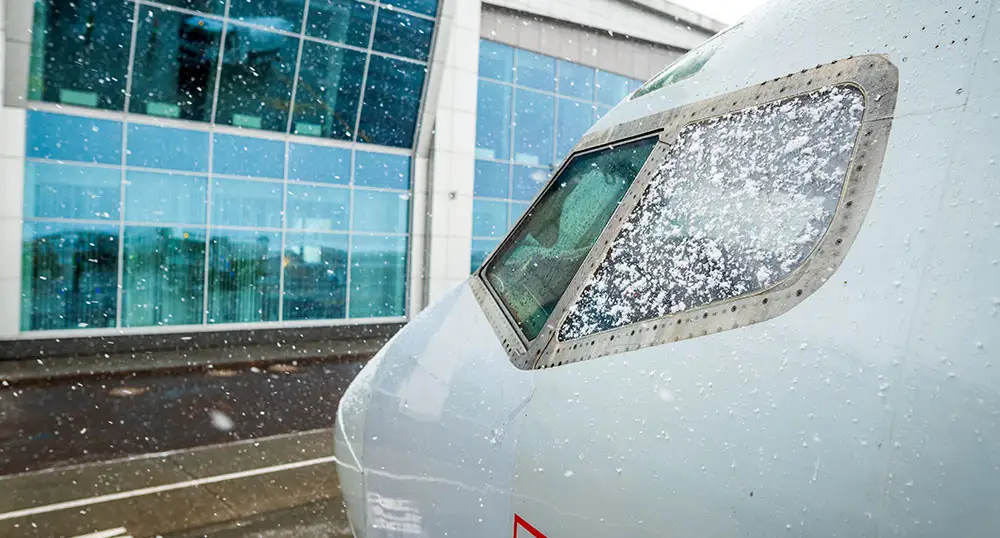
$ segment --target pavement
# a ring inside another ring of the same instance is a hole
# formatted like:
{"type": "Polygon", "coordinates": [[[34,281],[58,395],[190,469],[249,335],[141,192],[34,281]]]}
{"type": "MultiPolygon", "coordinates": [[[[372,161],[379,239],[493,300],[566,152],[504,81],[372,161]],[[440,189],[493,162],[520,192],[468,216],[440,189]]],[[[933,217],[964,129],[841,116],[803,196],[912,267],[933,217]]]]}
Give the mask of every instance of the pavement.
{"type": "Polygon", "coordinates": [[[351,536],[342,508],[333,459],[333,423],[341,394],[363,365],[366,358],[212,365],[182,370],[156,370],[30,380],[0,383],[0,536],[120,538],[147,536],[188,538],[196,536],[351,536]]]}

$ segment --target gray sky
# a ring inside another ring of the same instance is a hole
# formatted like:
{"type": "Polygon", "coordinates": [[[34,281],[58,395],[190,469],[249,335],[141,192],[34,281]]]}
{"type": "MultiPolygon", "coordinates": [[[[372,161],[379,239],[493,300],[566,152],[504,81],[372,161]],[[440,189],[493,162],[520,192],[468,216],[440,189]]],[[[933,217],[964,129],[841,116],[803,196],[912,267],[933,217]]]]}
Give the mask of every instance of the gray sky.
{"type": "Polygon", "coordinates": [[[767,1],[768,0],[671,0],[672,2],[683,6],[711,17],[728,24],[735,22],[748,12],[767,1]]]}

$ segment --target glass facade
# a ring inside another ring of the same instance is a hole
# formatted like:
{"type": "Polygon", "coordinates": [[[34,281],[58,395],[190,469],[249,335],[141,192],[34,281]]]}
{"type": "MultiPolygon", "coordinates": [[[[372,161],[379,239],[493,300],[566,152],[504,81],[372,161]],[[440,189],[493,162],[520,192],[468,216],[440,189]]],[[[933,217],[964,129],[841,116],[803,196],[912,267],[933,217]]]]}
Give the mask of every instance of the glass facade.
{"type": "Polygon", "coordinates": [[[471,270],[475,271],[526,210],[531,201],[587,130],[603,115],[642,83],[642,81],[482,39],[480,46],[473,217],[471,270]]]}
{"type": "Polygon", "coordinates": [[[26,155],[23,251],[22,330],[129,327],[404,316],[410,215],[410,155],[336,147],[80,117],[29,110],[26,155]]]}
{"type": "Polygon", "coordinates": [[[264,322],[405,316],[409,235],[411,154],[438,12],[438,0],[35,0],[28,96],[31,101],[54,103],[63,108],[27,112],[21,329],[25,331],[264,322]]]}
{"type": "Polygon", "coordinates": [[[437,0],[120,0],[90,0],[83,2],[36,0],[29,86],[30,100],[265,130],[404,148],[412,148],[437,12],[437,0]]]}

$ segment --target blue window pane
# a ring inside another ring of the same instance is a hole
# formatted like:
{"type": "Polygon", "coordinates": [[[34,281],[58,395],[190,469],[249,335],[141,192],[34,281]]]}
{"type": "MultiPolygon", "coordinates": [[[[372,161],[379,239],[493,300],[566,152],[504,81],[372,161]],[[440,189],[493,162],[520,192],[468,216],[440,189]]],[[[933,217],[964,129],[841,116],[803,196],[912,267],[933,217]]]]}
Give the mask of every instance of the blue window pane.
{"type": "Polygon", "coordinates": [[[124,257],[121,322],[123,327],[200,324],[202,320],[204,292],[206,235],[204,229],[161,228],[128,226],[124,235],[124,257]]]}
{"type": "Polygon", "coordinates": [[[430,16],[435,16],[437,11],[438,0],[382,0],[382,4],[388,4],[403,9],[430,16]]]}
{"type": "Polygon", "coordinates": [[[510,221],[509,228],[513,228],[517,222],[521,217],[527,211],[530,206],[530,203],[515,202],[511,202],[510,207],[510,221]]]}
{"type": "Polygon", "coordinates": [[[510,165],[506,163],[500,163],[488,161],[477,160],[475,164],[475,172],[474,195],[478,197],[501,198],[509,198],[509,193],[510,180],[509,173],[510,165]]]}
{"type": "Polygon", "coordinates": [[[284,178],[284,165],[285,143],[280,141],[220,134],[214,135],[212,171],[217,174],[227,174],[252,177],[284,178]]]}
{"type": "Polygon", "coordinates": [[[242,25],[228,24],[221,76],[219,83],[215,122],[249,128],[286,132],[292,89],[292,84],[299,45],[299,39],[242,25]]]}
{"type": "Polygon", "coordinates": [[[122,137],[122,123],[116,121],[92,119],[83,117],[29,111],[27,115],[26,142],[26,156],[30,157],[66,161],[74,161],[121,165],[122,137]]]}
{"type": "Polygon", "coordinates": [[[121,185],[121,169],[90,167],[50,163],[26,162],[25,167],[24,208],[26,217],[108,220],[117,220],[119,216],[121,185]]]}
{"type": "Polygon", "coordinates": [[[354,236],[352,240],[351,253],[351,273],[350,318],[404,316],[405,312],[407,249],[407,238],[403,236],[354,236]]]}
{"type": "Polygon", "coordinates": [[[410,186],[410,159],[406,156],[360,151],[355,152],[355,173],[354,184],[360,186],[408,190],[410,186]]]}
{"type": "Polygon", "coordinates": [[[508,228],[508,213],[507,202],[502,202],[474,199],[473,210],[473,237],[495,237],[499,238],[504,236],[508,228]]]}
{"type": "Polygon", "coordinates": [[[382,191],[373,191],[356,189],[352,192],[354,197],[353,214],[353,231],[358,232],[407,233],[409,226],[409,193],[382,191]]]}
{"type": "Polygon", "coordinates": [[[470,266],[470,272],[475,272],[484,263],[486,259],[499,243],[499,240],[490,240],[474,239],[472,242],[470,266]]]}
{"type": "Polygon", "coordinates": [[[119,230],[118,226],[55,223],[25,223],[23,232],[22,299],[22,330],[44,330],[107,327],[115,327],[117,290],[118,240],[119,230]]]}
{"type": "Polygon", "coordinates": [[[605,115],[610,111],[610,108],[599,105],[597,105],[594,110],[594,123],[605,115]]]}
{"type": "Polygon", "coordinates": [[[303,16],[305,0],[230,0],[229,16],[248,23],[282,30],[287,32],[298,33],[301,27],[303,16]]]}
{"type": "Polygon", "coordinates": [[[209,134],[206,132],[137,124],[130,124],[127,141],[128,147],[126,161],[129,166],[152,168],[163,168],[189,171],[208,172],[209,134]]]}
{"type": "Polygon", "coordinates": [[[348,237],[344,235],[326,234],[287,233],[285,241],[283,320],[336,319],[346,317],[348,237]]]}
{"type": "Polygon", "coordinates": [[[531,201],[546,183],[550,176],[550,169],[546,168],[540,168],[517,165],[514,165],[511,198],[515,200],[531,201]]]}
{"type": "Polygon", "coordinates": [[[516,107],[514,121],[514,161],[519,163],[533,165],[550,165],[553,161],[554,97],[530,91],[518,90],[515,99],[516,107]]]}
{"type": "Polygon", "coordinates": [[[299,78],[295,98],[295,112],[293,118],[293,134],[316,136],[346,140],[352,140],[359,104],[365,60],[365,53],[314,42],[306,42],[303,47],[299,78]]]}
{"type": "Polygon", "coordinates": [[[374,11],[374,6],[355,0],[311,0],[309,7],[309,13],[306,34],[312,36],[327,40],[363,48],[368,48],[374,11]]]}
{"type": "Polygon", "coordinates": [[[358,141],[367,143],[408,148],[412,146],[426,70],[423,65],[371,54],[364,100],[359,128],[358,141]]]}
{"type": "Polygon", "coordinates": [[[597,71],[597,101],[602,104],[610,106],[616,105],[626,97],[627,97],[633,88],[631,84],[632,79],[619,75],[602,71],[597,71]]]}
{"type": "Polygon", "coordinates": [[[128,171],[125,198],[125,221],[130,222],[146,222],[203,225],[206,221],[207,179],[203,177],[134,171],[128,171]]]}
{"type": "Polygon", "coordinates": [[[377,51],[424,61],[428,59],[434,25],[433,21],[386,9],[380,9],[378,13],[372,48],[377,51]]]}
{"type": "Polygon", "coordinates": [[[481,158],[488,159],[504,160],[509,159],[510,136],[513,88],[480,80],[478,86],[476,132],[476,156],[481,158]]]}
{"type": "Polygon", "coordinates": [[[553,92],[555,88],[555,60],[551,57],[529,52],[521,49],[516,49],[516,80],[518,85],[553,92]]]}
{"type": "MultiPolygon", "coordinates": [[[[132,31],[133,2],[120,0],[84,1],[48,0],[36,0],[33,34],[35,42],[28,79],[29,99],[119,111],[123,109],[126,75],[132,31]]],[[[31,4],[25,0],[14,0],[19,3],[31,4]]]]}
{"type": "Polygon", "coordinates": [[[295,180],[339,184],[348,184],[350,179],[350,150],[345,149],[304,144],[289,143],[289,155],[288,174],[290,180],[295,180]]]}
{"type": "Polygon", "coordinates": [[[513,65],[514,57],[514,49],[509,46],[486,40],[480,40],[479,73],[479,77],[489,78],[506,82],[512,82],[514,71],[513,65]]]}
{"type": "Polygon", "coordinates": [[[225,0],[158,0],[160,3],[179,7],[195,11],[218,15],[222,15],[224,11],[225,0]]]}
{"type": "Polygon", "coordinates": [[[347,230],[350,199],[350,191],[345,188],[290,184],[288,188],[287,211],[287,228],[292,229],[323,230],[347,230]]]}
{"type": "Polygon", "coordinates": [[[281,234],[276,232],[237,231],[212,229],[210,233],[208,309],[207,318],[208,323],[225,323],[274,321],[278,320],[279,292],[279,283],[281,267],[281,234]]]}
{"type": "Polygon", "coordinates": [[[213,183],[211,197],[212,211],[211,224],[223,226],[241,226],[271,228],[281,228],[283,199],[282,184],[269,182],[217,179],[213,183]]]}
{"type": "Polygon", "coordinates": [[[557,129],[556,134],[557,138],[556,157],[560,161],[567,157],[573,148],[580,140],[593,123],[593,109],[592,105],[566,99],[558,99],[557,129]]]}
{"type": "Polygon", "coordinates": [[[140,11],[132,74],[130,112],[207,122],[211,120],[212,101],[221,42],[222,25],[219,21],[156,8],[142,7],[140,11]]]}
{"type": "Polygon", "coordinates": [[[595,69],[571,62],[560,60],[558,63],[558,84],[557,93],[568,96],[575,97],[592,101],[594,98],[594,83],[595,69]]]}

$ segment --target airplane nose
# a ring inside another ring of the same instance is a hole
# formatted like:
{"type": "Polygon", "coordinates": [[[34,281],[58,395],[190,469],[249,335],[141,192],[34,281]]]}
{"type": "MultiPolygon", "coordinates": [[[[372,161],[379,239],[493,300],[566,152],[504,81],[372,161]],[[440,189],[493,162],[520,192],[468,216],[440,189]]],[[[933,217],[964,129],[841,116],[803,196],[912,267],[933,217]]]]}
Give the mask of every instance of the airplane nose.
{"type": "Polygon", "coordinates": [[[358,538],[365,538],[365,489],[363,467],[363,454],[366,416],[371,394],[372,381],[379,361],[384,354],[381,350],[366,365],[346,390],[339,404],[334,425],[334,445],[337,469],[341,492],[347,508],[347,515],[354,534],[358,538]]]}

